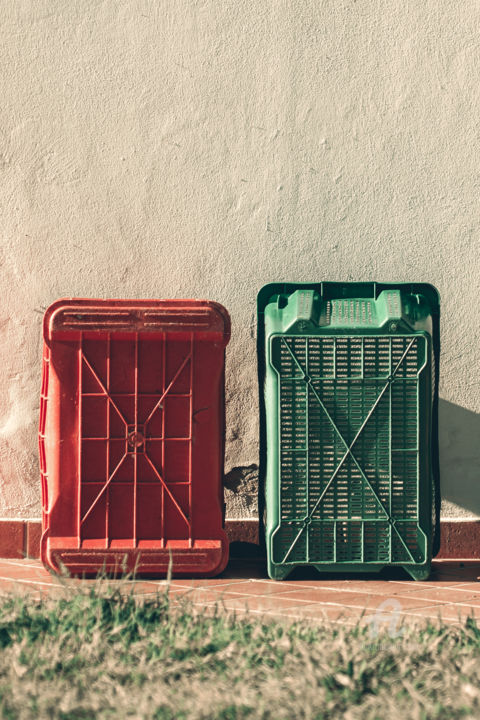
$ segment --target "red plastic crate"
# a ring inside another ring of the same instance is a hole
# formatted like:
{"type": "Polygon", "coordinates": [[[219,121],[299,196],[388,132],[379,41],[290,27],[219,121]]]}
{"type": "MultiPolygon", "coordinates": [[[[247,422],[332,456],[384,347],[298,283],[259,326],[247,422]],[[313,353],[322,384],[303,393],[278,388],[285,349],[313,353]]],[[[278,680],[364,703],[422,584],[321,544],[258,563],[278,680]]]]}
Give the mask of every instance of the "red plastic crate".
{"type": "Polygon", "coordinates": [[[40,554],[45,565],[59,571],[64,565],[72,574],[132,570],[145,574],[166,574],[171,558],[174,575],[213,575],[222,571],[228,559],[228,543],[223,527],[224,513],[222,480],[224,445],[224,353],[231,333],[228,312],[218,303],[189,300],[146,301],[66,299],[55,302],[45,313],[43,371],[40,412],[40,460],[42,483],[43,530],[40,554]]]}

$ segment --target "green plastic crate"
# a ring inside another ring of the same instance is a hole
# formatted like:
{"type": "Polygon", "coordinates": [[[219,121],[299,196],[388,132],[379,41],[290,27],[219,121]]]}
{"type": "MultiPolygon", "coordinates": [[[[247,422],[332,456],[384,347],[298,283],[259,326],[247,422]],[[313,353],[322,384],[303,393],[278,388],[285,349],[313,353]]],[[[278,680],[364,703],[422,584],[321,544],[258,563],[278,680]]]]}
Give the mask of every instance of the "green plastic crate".
{"type": "Polygon", "coordinates": [[[426,284],[323,283],[306,285],[272,284],[263,288],[258,297],[258,340],[261,407],[261,472],[265,485],[264,509],[265,538],[270,578],[283,579],[297,566],[311,565],[321,572],[377,572],[387,565],[403,566],[414,579],[428,578],[432,555],[438,550],[439,488],[437,427],[439,334],[439,295],[433,286],[426,284]]]}

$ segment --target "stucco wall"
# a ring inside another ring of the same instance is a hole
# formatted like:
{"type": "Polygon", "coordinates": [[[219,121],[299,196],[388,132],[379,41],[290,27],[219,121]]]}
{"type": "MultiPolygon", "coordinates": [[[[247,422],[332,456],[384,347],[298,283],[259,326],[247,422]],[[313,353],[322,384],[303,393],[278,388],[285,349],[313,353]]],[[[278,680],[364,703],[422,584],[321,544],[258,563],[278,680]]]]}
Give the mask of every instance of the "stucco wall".
{"type": "Polygon", "coordinates": [[[60,296],[133,297],[203,297],[223,302],[232,314],[233,338],[228,350],[227,377],[228,420],[226,465],[230,514],[252,514],[257,462],[257,434],[254,297],[262,284],[279,279],[315,281],[365,279],[433,282],[442,294],[441,456],[445,515],[480,516],[480,422],[478,289],[479,267],[480,6],[477,1],[317,0],[111,0],[0,0],[0,240],[0,517],[36,517],[40,511],[36,440],[41,351],[40,326],[43,309],[60,296]]]}

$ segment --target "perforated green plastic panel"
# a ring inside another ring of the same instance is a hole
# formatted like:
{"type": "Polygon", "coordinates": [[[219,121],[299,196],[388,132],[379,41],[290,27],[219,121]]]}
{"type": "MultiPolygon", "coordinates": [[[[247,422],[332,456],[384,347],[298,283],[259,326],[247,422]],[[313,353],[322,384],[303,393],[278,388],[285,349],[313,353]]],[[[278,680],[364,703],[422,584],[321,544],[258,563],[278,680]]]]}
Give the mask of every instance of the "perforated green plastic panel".
{"type": "Polygon", "coordinates": [[[266,539],[270,576],[282,579],[297,565],[314,565],[321,571],[344,570],[377,571],[386,565],[402,565],[415,577],[426,577],[430,569],[434,480],[432,470],[432,340],[425,297],[390,288],[370,297],[328,298],[322,286],[272,294],[264,307],[264,384],[266,420],[266,539]]]}

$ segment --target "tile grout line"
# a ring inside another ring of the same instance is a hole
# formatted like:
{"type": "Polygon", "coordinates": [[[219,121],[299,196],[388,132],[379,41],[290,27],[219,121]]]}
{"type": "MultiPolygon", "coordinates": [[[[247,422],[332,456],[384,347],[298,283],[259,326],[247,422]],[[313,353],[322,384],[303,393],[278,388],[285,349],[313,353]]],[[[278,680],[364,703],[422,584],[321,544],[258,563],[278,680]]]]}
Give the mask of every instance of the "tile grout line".
{"type": "MultiPolygon", "coordinates": [[[[193,586],[193,590],[194,589],[198,590],[202,589],[206,589],[210,590],[216,587],[228,587],[233,584],[247,584],[252,581],[249,579],[243,579],[241,580],[232,580],[232,582],[224,583],[220,583],[211,586],[207,585],[203,585],[193,586]]],[[[191,589],[192,586],[187,586],[176,583],[174,579],[171,584],[179,587],[191,589]]]]}
{"type": "MultiPolygon", "coordinates": [[[[305,600],[297,599],[295,604],[291,606],[292,608],[319,607],[325,606],[325,607],[361,610],[365,611],[365,615],[369,613],[369,611],[377,611],[377,607],[369,607],[364,605],[342,604],[329,601],[319,602],[317,603],[305,600]]],[[[455,603],[445,603],[443,604],[438,604],[428,605],[423,608],[417,608],[427,610],[431,608],[439,608],[445,606],[455,606],[455,603]]],[[[248,599],[255,599],[268,597],[270,596],[249,596],[243,600],[243,602],[247,603],[248,599]]],[[[201,604],[212,604],[217,601],[210,601],[206,603],[201,604]]],[[[234,598],[227,598],[227,600],[234,600],[234,598]]]]}
{"type": "MultiPolygon", "coordinates": [[[[41,564],[40,566],[36,565],[26,565],[28,564],[22,565],[17,565],[14,563],[8,563],[8,566],[12,567],[23,568],[31,568],[35,570],[44,570],[47,574],[49,570],[45,570],[45,569],[41,564]]],[[[2,563],[1,559],[0,562],[0,568],[2,564],[2,563]]],[[[7,565],[6,561],[4,565],[7,565]]]]}
{"type": "MultiPolygon", "coordinates": [[[[29,567],[41,570],[45,570],[45,572],[48,572],[40,562],[37,564],[26,563],[25,561],[20,559],[16,560],[11,558],[0,558],[0,567],[2,563],[3,564],[23,568],[27,568],[29,567]]],[[[32,560],[29,557],[28,560],[32,560]]]]}
{"type": "MultiPolygon", "coordinates": [[[[306,605],[294,605],[289,608],[284,608],[287,614],[289,610],[296,611],[303,609],[316,609],[320,610],[325,609],[334,609],[338,607],[345,609],[345,618],[349,617],[348,611],[353,609],[366,611],[367,608],[359,606],[344,606],[333,603],[309,603],[306,605]]],[[[247,604],[242,607],[237,607],[233,608],[225,607],[224,609],[230,612],[236,611],[249,613],[262,613],[276,616],[289,617],[293,617],[289,614],[284,615],[280,612],[276,612],[275,610],[259,609],[250,608],[247,604]]],[[[448,603],[444,605],[435,605],[417,609],[420,610],[430,610],[434,611],[443,607],[455,607],[455,603],[448,603]]],[[[409,611],[418,608],[412,608],[405,612],[399,611],[399,614],[403,617],[411,616],[421,618],[427,616],[409,611]]],[[[207,603],[192,602],[192,604],[199,607],[207,607],[211,608],[215,606],[215,601],[210,601],[207,603]]],[[[358,619],[368,618],[372,617],[372,613],[363,612],[358,619]]],[[[312,618],[310,616],[300,615],[293,615],[296,617],[303,620],[312,618]]],[[[433,616],[434,612],[429,615],[433,616]]]]}
{"type": "Polygon", "coordinates": [[[3,581],[15,583],[20,583],[36,585],[43,585],[51,588],[60,587],[60,586],[55,584],[37,580],[22,579],[7,577],[0,576],[0,581],[3,581]]]}
{"type": "MultiPolygon", "coordinates": [[[[349,607],[368,610],[374,610],[378,609],[378,605],[374,606],[365,605],[359,606],[346,603],[336,603],[333,601],[326,601],[322,600],[314,601],[301,598],[292,598],[282,596],[284,595],[288,595],[288,592],[281,595],[277,594],[255,595],[246,594],[238,591],[228,590],[218,594],[219,601],[225,594],[232,597],[226,597],[225,599],[230,600],[239,599],[232,596],[239,596],[257,600],[267,598],[271,599],[288,600],[292,599],[298,602],[298,607],[309,605],[316,605],[320,606],[330,604],[336,607],[349,607]]],[[[427,598],[424,602],[429,602],[427,598]]]]}
{"type": "MultiPolygon", "coordinates": [[[[274,610],[262,609],[249,608],[248,605],[240,608],[223,608],[228,612],[232,613],[236,612],[262,614],[277,617],[289,618],[293,616],[289,615],[285,615],[281,613],[274,610]]],[[[192,603],[196,606],[201,607],[207,607],[211,609],[214,607],[214,602],[210,601],[209,603],[192,603]]],[[[300,619],[311,619],[301,615],[296,615],[300,619]]],[[[291,610],[298,610],[300,606],[292,606],[291,610]]],[[[320,606],[319,609],[323,609],[320,606]]],[[[288,607],[286,610],[289,611],[288,607]]],[[[348,619],[348,614],[346,616],[348,619]]]]}
{"type": "MultiPolygon", "coordinates": [[[[388,590],[383,591],[381,590],[376,591],[354,590],[339,590],[335,588],[310,588],[305,588],[306,591],[313,592],[317,591],[322,592],[326,591],[339,594],[347,593],[354,594],[365,595],[372,598],[379,597],[388,597],[388,590]]],[[[452,587],[438,588],[434,588],[435,590],[442,591],[448,596],[448,591],[454,591],[461,590],[466,596],[470,595],[475,600],[477,596],[480,602],[480,585],[477,594],[474,590],[452,587]]],[[[424,597],[420,597],[417,593],[409,594],[396,593],[392,598],[428,601],[434,601],[435,599],[424,597]]],[[[258,597],[263,597],[267,596],[272,597],[287,597],[291,594],[301,592],[304,588],[294,589],[283,592],[270,595],[258,595],[258,597]]],[[[452,601],[447,600],[447,602],[456,602],[452,601]]],[[[419,589],[419,593],[423,592],[419,589]]],[[[322,602],[320,599],[318,602],[322,602]]]]}
{"type": "MultiPolygon", "coordinates": [[[[281,591],[279,593],[285,593],[302,590],[314,590],[329,591],[343,593],[349,593],[372,594],[372,590],[370,590],[359,588],[343,588],[321,585],[302,585],[295,587],[292,582],[289,590],[281,591]]],[[[431,583],[427,584],[422,582],[423,587],[439,589],[456,589],[457,586],[449,584],[440,588],[435,584],[431,583]]],[[[388,583],[393,583],[404,586],[409,582],[397,581],[385,581],[386,591],[388,587],[388,583]]],[[[408,585],[408,587],[417,587],[416,592],[421,592],[422,588],[413,583],[408,585]]],[[[263,579],[258,581],[270,584],[268,580],[263,579]]],[[[479,584],[479,595],[480,593],[480,582],[479,584]]],[[[387,594],[386,592],[382,592],[382,594],[387,594]]]]}

